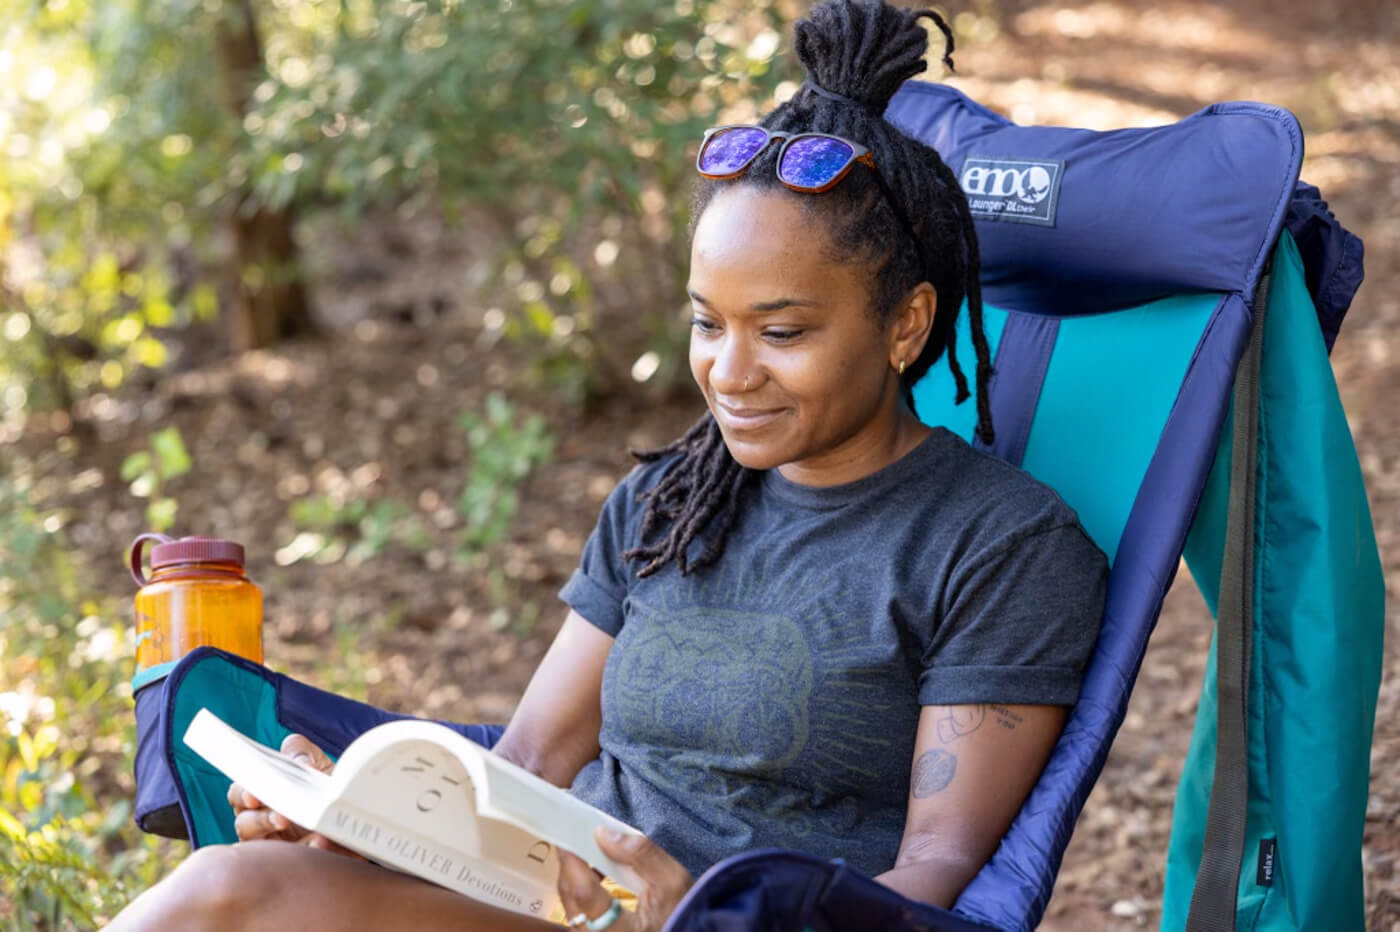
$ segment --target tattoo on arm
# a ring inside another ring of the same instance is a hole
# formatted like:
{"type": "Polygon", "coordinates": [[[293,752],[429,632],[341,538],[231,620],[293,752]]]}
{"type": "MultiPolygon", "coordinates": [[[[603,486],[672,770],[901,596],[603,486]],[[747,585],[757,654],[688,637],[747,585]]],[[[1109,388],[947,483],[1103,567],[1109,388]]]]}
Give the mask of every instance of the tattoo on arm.
{"type": "MultiPolygon", "coordinates": [[[[941,744],[948,745],[977,731],[986,721],[989,711],[996,726],[1007,731],[1015,731],[1024,721],[1023,715],[1008,706],[987,704],[950,706],[937,721],[937,737],[941,744]]],[[[921,755],[915,763],[911,785],[911,793],[916,798],[925,798],[945,789],[955,776],[957,761],[956,755],[941,749],[932,749],[921,755]]]]}
{"type": "Polygon", "coordinates": [[[945,745],[976,732],[984,723],[989,710],[999,728],[1014,732],[1023,721],[1023,716],[1011,708],[1001,705],[980,704],[949,707],[937,723],[938,740],[945,745]]]}
{"type": "Polygon", "coordinates": [[[951,783],[956,771],[957,757],[942,749],[934,749],[926,752],[916,762],[911,783],[911,793],[916,798],[925,798],[943,790],[951,783]]]}
{"type": "Polygon", "coordinates": [[[937,732],[940,743],[947,744],[971,734],[979,729],[985,720],[987,706],[983,705],[949,707],[945,713],[937,722],[937,732]]]}
{"type": "Polygon", "coordinates": [[[1014,731],[1023,721],[1023,715],[1006,706],[992,705],[988,707],[992,711],[997,723],[1000,727],[1009,731],[1014,731]]]}

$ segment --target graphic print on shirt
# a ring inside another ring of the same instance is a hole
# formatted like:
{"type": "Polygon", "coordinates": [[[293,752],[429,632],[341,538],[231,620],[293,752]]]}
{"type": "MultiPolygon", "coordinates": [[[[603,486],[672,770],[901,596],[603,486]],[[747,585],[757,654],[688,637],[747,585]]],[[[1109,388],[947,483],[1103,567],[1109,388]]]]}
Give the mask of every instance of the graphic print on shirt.
{"type": "Polygon", "coordinates": [[[634,761],[654,783],[782,817],[792,832],[833,830],[826,822],[848,818],[842,799],[888,793],[871,762],[889,753],[890,727],[913,729],[918,713],[912,682],[907,693],[889,688],[892,679],[908,674],[890,662],[887,646],[873,646],[868,621],[840,611],[846,600],[827,575],[815,574],[797,581],[789,572],[776,587],[759,566],[714,568],[703,580],[656,588],[654,602],[634,593],[606,673],[613,707],[604,716],[631,745],[651,748],[646,761],[634,761]]]}

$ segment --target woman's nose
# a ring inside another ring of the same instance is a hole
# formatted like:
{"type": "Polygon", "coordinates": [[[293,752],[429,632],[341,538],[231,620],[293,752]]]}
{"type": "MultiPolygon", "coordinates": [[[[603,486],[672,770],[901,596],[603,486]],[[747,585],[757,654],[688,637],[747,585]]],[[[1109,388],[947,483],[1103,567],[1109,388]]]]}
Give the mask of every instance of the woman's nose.
{"type": "Polygon", "coordinates": [[[737,394],[746,390],[755,382],[755,359],[753,353],[737,335],[731,333],[726,335],[717,348],[709,373],[709,381],[713,389],[720,394],[728,395],[737,394]]]}

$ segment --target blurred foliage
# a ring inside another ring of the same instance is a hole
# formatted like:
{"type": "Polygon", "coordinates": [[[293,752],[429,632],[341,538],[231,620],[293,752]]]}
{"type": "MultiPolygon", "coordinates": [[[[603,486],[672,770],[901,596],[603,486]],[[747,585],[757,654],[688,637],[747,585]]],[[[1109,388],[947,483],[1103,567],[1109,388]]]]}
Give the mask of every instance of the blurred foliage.
{"type": "MultiPolygon", "coordinates": [[[[458,417],[472,455],[469,470],[455,509],[462,526],[454,558],[475,568],[487,568],[489,551],[507,538],[520,506],[520,489],[535,469],[551,460],[556,442],[542,415],[521,413],[498,391],[486,397],[483,413],[466,412],[458,417]]],[[[419,552],[429,548],[431,533],[411,506],[397,500],[359,495],[348,485],[333,492],[304,496],[290,503],[289,516],[300,532],[275,554],[279,565],[288,565],[309,558],[323,564],[344,561],[353,566],[380,555],[392,545],[419,552]]],[[[136,453],[127,462],[147,463],[146,454],[136,453]]]]}
{"type": "Polygon", "coordinates": [[[522,415],[502,394],[494,392],[487,396],[484,414],[464,413],[459,419],[473,454],[469,474],[455,507],[464,524],[455,557],[482,570],[486,590],[493,607],[488,623],[493,630],[508,630],[520,637],[528,636],[541,616],[539,604],[521,597],[516,583],[499,560],[488,560],[488,552],[507,538],[520,504],[520,490],[535,468],[551,461],[556,441],[540,414],[522,415]]]}
{"type": "Polygon", "coordinates": [[[319,563],[333,563],[343,559],[350,565],[355,566],[379,555],[394,544],[416,551],[423,550],[428,544],[427,530],[408,505],[387,498],[371,502],[361,498],[342,499],[331,495],[316,495],[295,500],[289,508],[291,520],[304,530],[277,554],[279,563],[285,566],[309,556],[319,563]]]}
{"type": "MultiPolygon", "coordinates": [[[[492,283],[507,299],[516,333],[540,351],[539,375],[576,399],[628,371],[637,343],[677,329],[623,318],[603,342],[596,337],[606,311],[671,320],[677,299],[692,151],[703,129],[721,117],[748,119],[779,84],[772,60],[780,42],[775,26],[795,13],[775,0],[491,0],[171,0],[155,4],[137,0],[0,0],[0,112],[0,414],[71,407],[93,392],[115,390],[137,370],[164,367],[189,342],[188,327],[216,314],[232,247],[221,221],[233,210],[339,210],[352,223],[370,206],[441,210],[488,233],[499,246],[492,283]],[[233,103],[226,28],[245,7],[255,15],[264,63],[241,116],[233,103]]],[[[276,269],[245,269],[242,275],[275,275],[276,269]]]]}
{"type": "Polygon", "coordinates": [[[464,413],[459,420],[467,435],[472,457],[467,482],[457,502],[457,510],[465,524],[460,541],[460,555],[469,557],[504,539],[519,508],[519,488],[536,466],[547,464],[553,455],[554,439],[541,415],[521,416],[500,392],[487,397],[484,415],[464,413]]]}
{"type": "Polygon", "coordinates": [[[178,428],[171,425],[157,431],[151,436],[149,448],[132,453],[122,463],[120,473],[122,479],[130,484],[130,490],[134,496],[150,499],[145,512],[149,530],[163,532],[173,526],[178,510],[178,501],[166,493],[166,482],[189,473],[192,461],[178,428]]]}
{"type": "Polygon", "coordinates": [[[176,145],[152,146],[132,129],[153,120],[132,110],[129,97],[104,92],[97,84],[101,50],[88,40],[96,13],[84,3],[34,3],[23,0],[0,0],[0,123],[0,344],[0,400],[9,421],[21,410],[68,409],[91,392],[116,389],[132,370],[164,366],[169,356],[163,331],[215,314],[215,293],[206,285],[172,279],[181,271],[169,252],[187,246],[191,230],[179,220],[185,208],[168,193],[193,186],[195,176],[183,162],[176,145]]]}
{"type": "Polygon", "coordinates": [[[134,748],[134,722],[129,684],[133,649],[126,617],[110,600],[94,599],[83,587],[84,572],[63,534],[60,515],[36,513],[28,503],[28,490],[21,482],[0,478],[0,616],[6,620],[0,627],[0,921],[6,929],[90,929],[171,867],[182,848],[141,834],[130,820],[130,761],[134,748]]]}

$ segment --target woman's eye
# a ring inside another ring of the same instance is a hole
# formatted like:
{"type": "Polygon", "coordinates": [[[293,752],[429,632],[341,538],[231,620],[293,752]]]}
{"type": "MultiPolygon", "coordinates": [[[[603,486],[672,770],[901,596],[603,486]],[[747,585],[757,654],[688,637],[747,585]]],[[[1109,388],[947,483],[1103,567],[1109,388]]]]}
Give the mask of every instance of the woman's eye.
{"type": "Polygon", "coordinates": [[[690,322],[692,328],[699,333],[707,335],[713,334],[719,332],[719,326],[714,322],[705,318],[694,316],[690,322]]]}
{"type": "Polygon", "coordinates": [[[790,342],[800,337],[805,332],[800,329],[794,329],[792,330],[768,330],[764,331],[764,336],[771,341],[781,343],[786,342],[790,342]]]}

